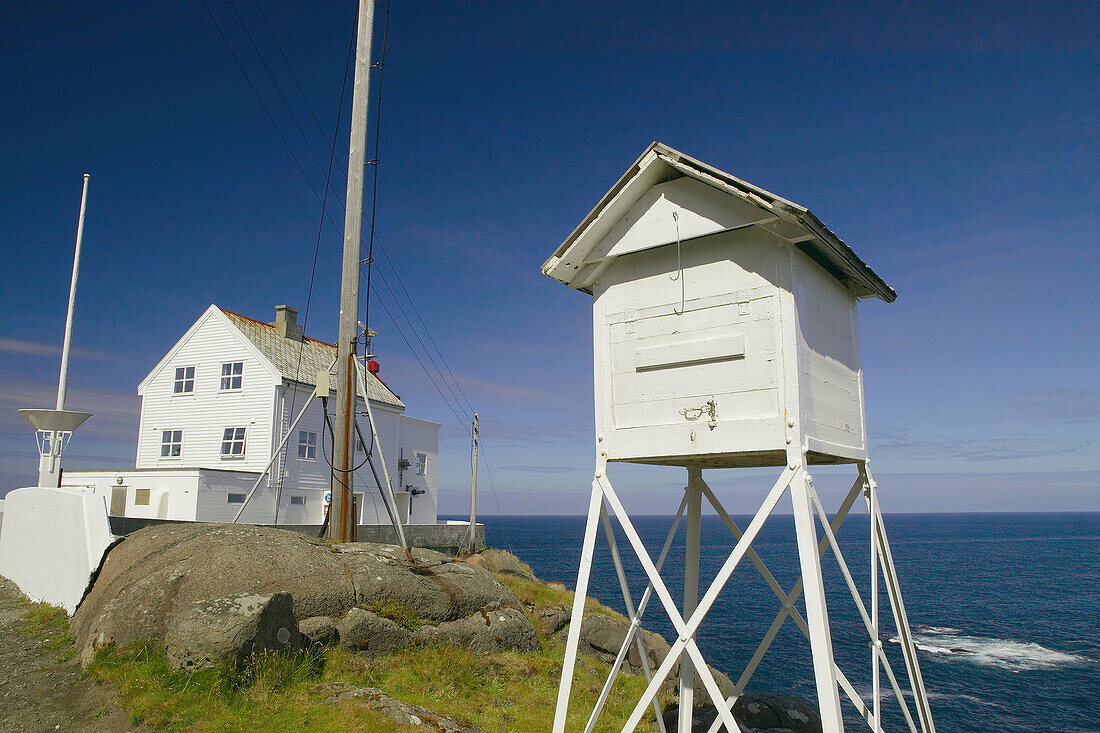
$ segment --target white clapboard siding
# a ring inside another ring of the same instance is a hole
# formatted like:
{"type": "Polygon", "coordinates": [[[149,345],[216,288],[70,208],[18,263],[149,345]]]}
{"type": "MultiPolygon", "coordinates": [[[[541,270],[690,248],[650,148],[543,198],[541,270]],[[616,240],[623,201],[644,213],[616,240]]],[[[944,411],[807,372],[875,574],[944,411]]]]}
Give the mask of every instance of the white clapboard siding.
{"type": "Polygon", "coordinates": [[[213,310],[209,310],[139,387],[142,406],[136,466],[142,468],[180,466],[252,471],[261,471],[270,457],[272,443],[275,387],[281,380],[268,363],[251,348],[241,334],[213,310]],[[246,445],[244,458],[224,458],[220,455],[223,432],[228,427],[246,427],[246,445]],[[220,385],[222,363],[244,361],[242,389],[222,392],[220,385]],[[179,458],[161,457],[161,437],[164,430],[183,430],[182,454],[179,458]],[[173,394],[175,368],[195,365],[194,393],[181,395],[173,394]]]}
{"type": "Polygon", "coordinates": [[[764,240],[756,230],[744,229],[707,236],[677,248],[674,244],[619,257],[607,268],[593,292],[597,362],[605,367],[596,371],[597,433],[604,436],[611,459],[641,459],[655,455],[683,456],[722,451],[721,444],[737,434],[740,451],[771,451],[783,444],[777,362],[777,268],[775,244],[764,240]],[[712,398],[717,402],[716,427],[711,429],[709,415],[689,419],[712,398]]]}

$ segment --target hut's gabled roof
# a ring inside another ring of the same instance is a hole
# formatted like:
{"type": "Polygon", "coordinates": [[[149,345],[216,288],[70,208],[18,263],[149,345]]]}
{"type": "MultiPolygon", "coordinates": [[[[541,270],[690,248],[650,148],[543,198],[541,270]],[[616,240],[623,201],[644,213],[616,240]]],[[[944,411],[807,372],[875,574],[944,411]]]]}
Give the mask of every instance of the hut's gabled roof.
{"type": "Polygon", "coordinates": [[[808,209],[730,175],[658,142],[654,142],[606,194],[541,268],[545,274],[575,289],[588,292],[600,273],[619,255],[669,243],[669,239],[636,243],[628,246],[616,245],[608,235],[624,231],[623,218],[655,186],[683,178],[692,179],[723,195],[706,194],[716,200],[713,215],[700,217],[697,222],[682,222],[683,240],[751,225],[762,227],[797,247],[844,284],[859,298],[877,297],[889,303],[896,299],[896,292],[808,209]]]}

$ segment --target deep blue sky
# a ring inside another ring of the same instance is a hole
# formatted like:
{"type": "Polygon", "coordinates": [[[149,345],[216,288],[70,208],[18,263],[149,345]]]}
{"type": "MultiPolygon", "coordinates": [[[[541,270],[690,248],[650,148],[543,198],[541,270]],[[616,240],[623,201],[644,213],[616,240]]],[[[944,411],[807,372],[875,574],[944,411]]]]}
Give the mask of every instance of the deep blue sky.
{"type": "MultiPolygon", "coordinates": [[[[887,511],[1100,509],[1100,354],[1095,286],[1100,270],[1100,5],[1093,3],[822,4],[395,3],[392,9],[384,82],[377,238],[480,417],[495,493],[482,473],[483,508],[508,513],[581,511],[593,468],[590,299],[542,276],[538,267],[650,141],[656,139],[810,208],[899,291],[896,304],[867,301],[860,310],[871,450],[887,511]]],[[[132,466],[138,409],[136,385],[209,303],[269,321],[276,302],[305,306],[321,208],[201,3],[39,3],[0,5],[0,245],[3,249],[0,334],[0,493],[35,476],[34,438],[13,409],[53,404],[82,172],[92,176],[78,301],[69,405],[97,415],[73,440],[66,466],[132,466]]],[[[234,1],[322,165],[334,124],[354,14],[354,0],[303,4],[262,0],[261,6],[325,132],[318,131],[252,0],[234,1]]],[[[384,374],[416,415],[443,422],[443,510],[462,511],[468,472],[466,435],[407,347],[424,329],[391,321],[379,301],[401,319],[386,285],[376,282],[371,321],[384,374]]],[[[325,179],[227,0],[206,0],[315,190],[325,179]]],[[[340,234],[325,225],[307,333],[331,341],[336,333],[340,234]]],[[[682,478],[677,470],[618,468],[615,473],[637,511],[673,511],[682,478]]],[[[736,511],[754,508],[768,474],[730,471],[710,475],[736,511]]],[[[347,105],[336,155],[346,167],[347,105]]],[[[826,472],[820,484],[833,496],[843,477],[826,472]]],[[[382,255],[381,279],[400,291],[382,255]]],[[[379,4],[376,53],[386,4],[379,4]]]]}

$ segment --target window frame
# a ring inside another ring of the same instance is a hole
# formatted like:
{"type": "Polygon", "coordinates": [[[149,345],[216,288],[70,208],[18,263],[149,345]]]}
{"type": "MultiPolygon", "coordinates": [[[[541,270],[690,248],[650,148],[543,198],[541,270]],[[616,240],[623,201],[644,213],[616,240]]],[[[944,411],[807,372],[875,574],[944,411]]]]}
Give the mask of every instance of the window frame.
{"type": "Polygon", "coordinates": [[[196,379],[197,365],[181,365],[174,368],[174,376],[172,394],[173,397],[180,396],[190,396],[194,395],[194,388],[196,379]],[[182,369],[184,376],[178,376],[182,369]],[[187,370],[190,370],[190,377],[187,376],[187,370]],[[190,389],[186,389],[189,385],[190,389]]]}
{"type": "Polygon", "coordinates": [[[304,430],[299,430],[297,460],[304,461],[316,462],[316,455],[318,444],[318,434],[316,431],[304,430]],[[308,441],[310,436],[312,437],[312,442],[308,441]]]}
{"type": "Polygon", "coordinates": [[[244,360],[239,361],[223,362],[221,366],[219,382],[219,392],[240,392],[243,388],[243,382],[244,360]]]}
{"type": "Polygon", "coordinates": [[[422,476],[427,476],[428,453],[424,452],[416,451],[415,454],[415,475],[422,476]]]}
{"type": "Polygon", "coordinates": [[[224,427],[219,452],[221,460],[238,460],[246,458],[247,442],[247,426],[231,426],[229,427],[224,427]],[[240,445],[240,452],[234,452],[234,447],[239,443],[240,445]],[[228,445],[229,452],[225,451],[228,445]]]}
{"type": "Polygon", "coordinates": [[[182,460],[183,435],[184,432],[182,428],[170,428],[160,430],[161,436],[159,458],[163,460],[182,460]],[[172,446],[176,446],[178,451],[174,456],[171,452],[172,446]],[[165,453],[166,447],[170,453],[165,453]],[[165,441],[166,435],[170,440],[165,441]]]}
{"type": "Polygon", "coordinates": [[[227,504],[244,504],[247,499],[247,493],[231,492],[227,492],[227,504]]]}
{"type": "Polygon", "coordinates": [[[307,497],[304,495],[291,495],[290,500],[290,505],[295,506],[305,506],[307,503],[307,497]]]}

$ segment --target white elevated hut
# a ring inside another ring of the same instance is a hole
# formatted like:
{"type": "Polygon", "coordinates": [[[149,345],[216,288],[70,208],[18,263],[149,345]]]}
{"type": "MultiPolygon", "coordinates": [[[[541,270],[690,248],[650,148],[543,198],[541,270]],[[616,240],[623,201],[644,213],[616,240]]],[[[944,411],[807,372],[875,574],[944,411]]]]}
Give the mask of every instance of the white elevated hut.
{"type": "MultiPolygon", "coordinates": [[[[729,710],[774,637],[766,637],[731,699],[724,702],[691,637],[737,563],[746,555],[770,578],[751,548],[752,538],[788,488],[792,497],[806,597],[806,621],[797,610],[780,610],[779,622],[790,612],[810,640],[825,732],[842,730],[838,684],[875,731],[879,729],[879,646],[875,647],[873,705],[864,703],[834,664],[819,562],[815,511],[838,557],[829,522],[814,491],[809,465],[856,463],[859,477],[838,513],[837,527],[861,492],[872,501],[874,483],[869,475],[856,306],[864,297],[893,302],[896,292],[807,209],[658,143],[650,145],[542,267],[545,275],[593,297],[597,465],[570,637],[554,731],[563,731],[597,519],[602,514],[616,566],[619,559],[604,506],[611,505],[652,580],[644,598],[657,591],[681,637],[623,730],[634,729],[675,660],[682,656],[680,731],[690,730],[695,668],[721,714],[715,724],[736,732],[729,710]],[[605,472],[608,461],[685,466],[689,482],[669,540],[684,515],[687,519],[687,552],[683,610],[674,607],[658,574],[664,553],[655,565],[638,540],[605,472]],[[781,465],[784,470],[743,537],[702,478],[702,469],[781,465]],[[704,494],[741,541],[698,608],[699,512],[704,494]]],[[[897,613],[921,728],[927,733],[934,730],[898,590],[891,584],[890,601],[897,613]]],[[[875,555],[884,555],[885,531],[875,519],[875,555]]],[[[877,645],[877,607],[864,615],[877,645]]],[[[602,696],[587,730],[602,711],[602,696]]],[[[624,603],[634,615],[632,599],[626,591],[624,603]]]]}

